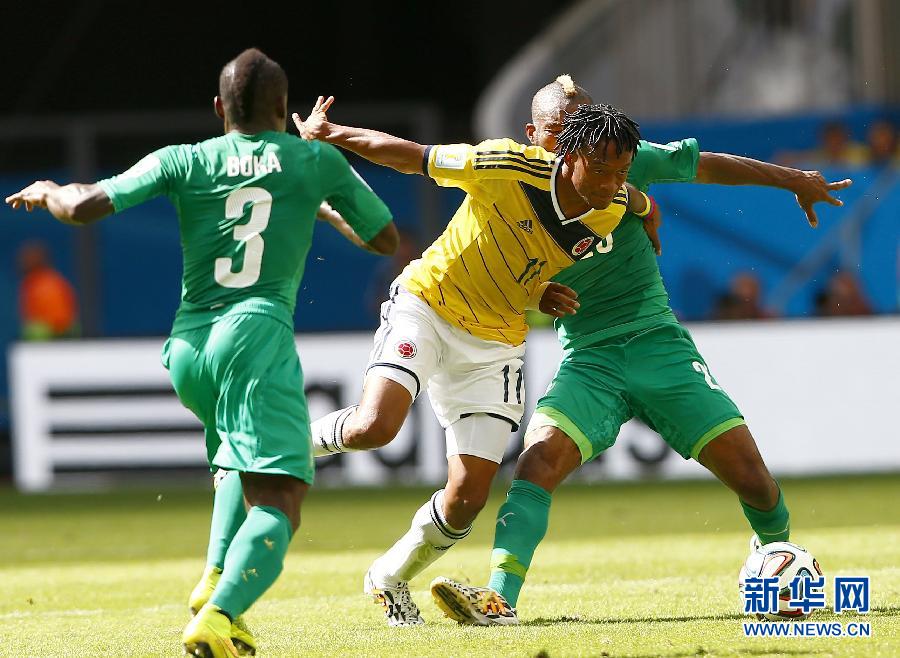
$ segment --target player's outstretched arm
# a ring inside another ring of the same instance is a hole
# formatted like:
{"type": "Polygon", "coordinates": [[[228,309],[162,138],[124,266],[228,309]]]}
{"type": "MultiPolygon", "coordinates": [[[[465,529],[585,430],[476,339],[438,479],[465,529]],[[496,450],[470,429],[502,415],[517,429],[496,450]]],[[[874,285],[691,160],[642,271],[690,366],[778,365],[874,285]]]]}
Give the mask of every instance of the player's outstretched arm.
{"type": "Polygon", "coordinates": [[[111,200],[98,184],[81,184],[75,183],[61,186],[52,181],[44,180],[35,182],[22,190],[6,198],[5,202],[14,209],[24,206],[29,213],[35,207],[47,209],[57,220],[67,224],[82,225],[93,222],[113,213],[114,208],[111,200]]]}
{"type": "Polygon", "coordinates": [[[393,222],[386,226],[368,242],[364,242],[340,213],[333,209],[327,202],[323,202],[317,212],[317,218],[328,223],[350,242],[360,248],[378,255],[392,255],[396,250],[399,244],[399,234],[393,222]]]}
{"type": "Polygon", "coordinates": [[[818,220],[814,207],[815,203],[824,202],[840,207],[844,203],[830,193],[849,187],[852,183],[851,178],[828,183],[819,171],[805,171],[748,158],[724,153],[701,152],[697,170],[696,182],[730,185],[755,185],[775,187],[787,190],[795,194],[797,202],[805,213],[810,226],[817,227],[818,220]]]}
{"type": "Polygon", "coordinates": [[[327,111],[334,101],[333,97],[324,98],[320,96],[308,117],[304,122],[296,112],[291,116],[301,137],[308,140],[318,140],[333,144],[350,151],[374,163],[393,168],[401,173],[416,174],[423,174],[422,165],[426,147],[417,143],[377,131],[334,124],[327,120],[327,111]]]}

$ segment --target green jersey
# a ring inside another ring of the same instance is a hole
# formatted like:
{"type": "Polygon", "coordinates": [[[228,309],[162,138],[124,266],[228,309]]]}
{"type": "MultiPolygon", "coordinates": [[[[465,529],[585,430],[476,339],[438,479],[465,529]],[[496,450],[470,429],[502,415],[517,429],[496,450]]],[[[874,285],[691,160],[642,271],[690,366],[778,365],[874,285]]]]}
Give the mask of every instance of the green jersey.
{"type": "MultiPolygon", "coordinates": [[[[553,280],[573,288],[579,295],[580,307],[577,314],[557,320],[556,325],[563,348],[569,350],[591,345],[617,335],[640,330],[659,323],[675,321],[652,246],[643,229],[642,220],[627,212],[619,224],[590,258],[579,260],[555,276],[553,280]]],[[[687,182],[695,180],[699,158],[699,146],[694,138],[662,145],[642,140],[628,176],[628,182],[645,192],[650,184],[660,182],[687,182]]]]}
{"type": "Polygon", "coordinates": [[[98,182],[119,212],[163,194],[174,204],[179,220],[183,258],[182,301],[175,321],[175,331],[201,325],[222,314],[250,312],[271,315],[293,326],[293,311],[313,233],[316,211],[324,199],[340,212],[362,240],[369,241],[392,220],[389,210],[334,147],[320,142],[308,142],[287,133],[274,131],[250,135],[234,132],[196,144],[168,146],[148,155],[123,174],[98,182]]]}

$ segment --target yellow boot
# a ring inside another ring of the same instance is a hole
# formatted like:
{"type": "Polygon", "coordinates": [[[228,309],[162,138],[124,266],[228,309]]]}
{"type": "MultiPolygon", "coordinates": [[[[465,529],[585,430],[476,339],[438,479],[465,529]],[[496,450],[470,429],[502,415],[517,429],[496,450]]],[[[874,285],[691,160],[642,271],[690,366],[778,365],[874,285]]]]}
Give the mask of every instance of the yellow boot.
{"type": "MultiPolygon", "coordinates": [[[[216,567],[207,566],[200,580],[191,593],[189,599],[189,608],[192,616],[196,615],[208,601],[220,579],[222,570],[216,567]]],[[[241,615],[233,621],[231,629],[231,639],[240,656],[255,656],[257,649],[257,643],[241,615]]]]}
{"type": "Polygon", "coordinates": [[[239,654],[231,639],[231,622],[221,611],[217,606],[208,603],[201,608],[188,624],[184,631],[182,640],[186,654],[203,658],[238,658],[239,654]]]}

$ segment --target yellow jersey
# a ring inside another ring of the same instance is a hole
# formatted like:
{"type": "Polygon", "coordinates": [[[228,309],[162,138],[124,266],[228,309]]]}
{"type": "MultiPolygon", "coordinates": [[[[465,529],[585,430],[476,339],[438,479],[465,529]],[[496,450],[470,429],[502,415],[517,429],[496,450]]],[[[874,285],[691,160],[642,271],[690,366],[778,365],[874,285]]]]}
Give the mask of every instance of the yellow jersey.
{"type": "Polygon", "coordinates": [[[545,285],[554,275],[578,260],[611,249],[609,236],[622,219],[629,199],[624,185],[606,210],[591,210],[576,218],[565,218],[556,197],[555,183],[561,163],[552,152],[508,139],[492,139],[476,145],[460,144],[428,146],[423,163],[423,172],[441,186],[457,187],[468,193],[441,236],[400,274],[399,283],[422,299],[445,320],[479,338],[514,345],[523,343],[528,329],[524,314],[527,307],[536,307],[545,285]]]}

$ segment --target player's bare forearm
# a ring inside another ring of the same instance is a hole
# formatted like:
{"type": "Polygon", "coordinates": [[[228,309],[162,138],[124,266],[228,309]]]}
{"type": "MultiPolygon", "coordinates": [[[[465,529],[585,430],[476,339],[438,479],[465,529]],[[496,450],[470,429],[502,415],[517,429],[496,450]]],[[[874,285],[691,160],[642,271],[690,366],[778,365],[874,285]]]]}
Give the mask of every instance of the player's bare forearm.
{"type": "Polygon", "coordinates": [[[795,194],[797,202],[805,213],[811,226],[816,227],[818,220],[814,207],[815,203],[823,202],[837,206],[843,205],[842,201],[832,196],[833,192],[849,187],[852,183],[851,179],[829,182],[817,171],[805,171],[735,155],[721,153],[701,152],[699,159],[696,182],[729,185],[758,185],[785,189],[795,194]]]}
{"type": "Polygon", "coordinates": [[[79,184],[75,183],[60,187],[48,197],[48,210],[60,221],[75,225],[82,225],[94,222],[113,213],[114,209],[112,202],[100,186],[95,184],[79,184]]]}
{"type": "Polygon", "coordinates": [[[44,208],[61,222],[74,225],[83,225],[100,219],[112,213],[114,209],[112,202],[99,185],[73,183],[62,187],[52,181],[37,181],[19,192],[6,198],[6,202],[15,209],[23,205],[28,212],[35,207],[44,208]]]}
{"type": "Polygon", "coordinates": [[[652,245],[653,249],[657,256],[661,255],[661,244],[659,234],[659,228],[661,225],[661,216],[652,199],[630,184],[626,183],[626,187],[628,191],[628,198],[627,211],[635,214],[643,219],[643,227],[652,245]]]}
{"type": "Polygon", "coordinates": [[[329,124],[327,134],[323,140],[352,152],[374,163],[392,168],[402,173],[413,174],[422,174],[422,165],[425,149],[423,145],[378,131],[360,128],[329,124]]]}
{"type": "Polygon", "coordinates": [[[647,210],[648,199],[636,188],[627,182],[625,185],[628,192],[628,200],[627,211],[640,215],[644,215],[647,210]]]}
{"type": "Polygon", "coordinates": [[[356,233],[343,217],[327,203],[322,203],[317,213],[317,219],[327,222],[329,224],[351,243],[364,250],[373,251],[356,233]]]}
{"type": "Polygon", "coordinates": [[[805,172],[795,169],[740,156],[724,153],[702,152],[699,159],[696,182],[701,183],[729,185],[755,185],[777,187],[785,189],[792,189],[792,184],[804,177],[805,172]]]}
{"type": "Polygon", "coordinates": [[[296,113],[291,114],[293,121],[301,137],[308,140],[319,140],[341,147],[375,163],[392,168],[402,173],[422,173],[422,163],[425,151],[425,146],[378,131],[339,125],[328,121],[327,112],[334,102],[334,97],[319,96],[309,116],[305,121],[296,113]]]}
{"type": "Polygon", "coordinates": [[[390,255],[395,252],[399,242],[399,235],[393,221],[368,242],[364,242],[340,213],[335,210],[327,203],[322,203],[317,213],[317,218],[328,223],[350,242],[359,248],[378,255],[390,255]]]}

